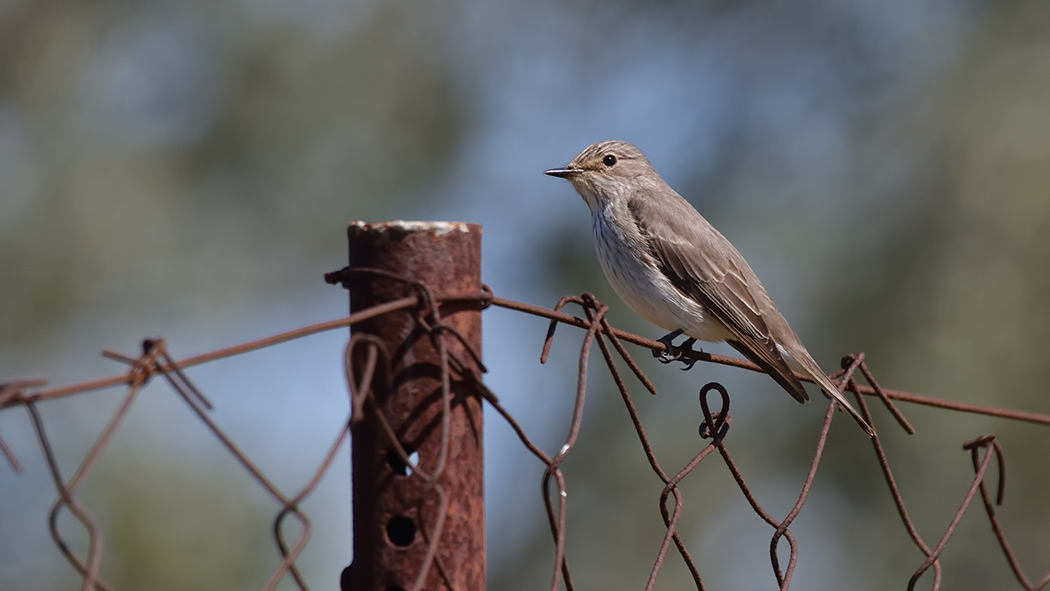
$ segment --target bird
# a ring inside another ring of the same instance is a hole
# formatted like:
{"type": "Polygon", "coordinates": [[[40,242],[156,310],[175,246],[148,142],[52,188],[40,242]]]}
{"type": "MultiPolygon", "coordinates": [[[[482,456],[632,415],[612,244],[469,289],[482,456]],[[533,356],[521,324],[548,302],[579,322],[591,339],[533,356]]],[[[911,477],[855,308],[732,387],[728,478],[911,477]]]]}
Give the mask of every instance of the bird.
{"type": "Polygon", "coordinates": [[[683,197],[665,182],[639,148],[624,141],[603,141],[587,147],[565,167],[546,170],[544,174],[569,180],[590,210],[595,247],[604,274],[618,296],[638,315],[670,332],[659,340],[665,347],[666,361],[674,360],[672,340],[685,333],[687,351],[695,341],[725,342],[762,369],[801,404],[810,399],[796,372],[809,378],[846,410],[871,438],[875,432],[815,362],[739,251],[683,197]]]}

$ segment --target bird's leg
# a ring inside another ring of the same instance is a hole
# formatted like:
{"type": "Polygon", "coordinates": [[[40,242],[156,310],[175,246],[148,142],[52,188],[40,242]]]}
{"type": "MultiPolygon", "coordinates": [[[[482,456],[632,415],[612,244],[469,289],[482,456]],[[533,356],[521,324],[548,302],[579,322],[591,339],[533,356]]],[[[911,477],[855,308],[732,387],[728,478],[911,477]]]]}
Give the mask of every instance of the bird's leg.
{"type": "Polygon", "coordinates": [[[676,347],[675,354],[678,359],[682,361],[684,365],[681,369],[686,371],[692,368],[698,360],[698,358],[688,354],[693,352],[692,346],[695,343],[697,339],[690,337],[679,346],[676,347]]]}
{"type": "Polygon", "coordinates": [[[658,342],[662,343],[665,347],[664,351],[653,350],[652,355],[663,363],[667,364],[679,359],[679,353],[673,344],[673,340],[683,333],[683,329],[677,329],[659,338],[658,342]]]}
{"type": "Polygon", "coordinates": [[[682,361],[685,366],[683,370],[691,369],[698,359],[693,355],[694,351],[692,348],[697,339],[690,337],[685,340],[681,345],[677,346],[673,345],[673,340],[683,333],[682,329],[678,329],[658,339],[659,342],[665,345],[666,349],[662,351],[653,350],[653,356],[661,362],[667,364],[676,361],[682,361]]]}
{"type": "Polygon", "coordinates": [[[652,350],[653,357],[666,364],[673,362],[676,358],[674,351],[673,340],[683,333],[683,329],[676,329],[657,340],[666,347],[664,351],[652,350]]]}

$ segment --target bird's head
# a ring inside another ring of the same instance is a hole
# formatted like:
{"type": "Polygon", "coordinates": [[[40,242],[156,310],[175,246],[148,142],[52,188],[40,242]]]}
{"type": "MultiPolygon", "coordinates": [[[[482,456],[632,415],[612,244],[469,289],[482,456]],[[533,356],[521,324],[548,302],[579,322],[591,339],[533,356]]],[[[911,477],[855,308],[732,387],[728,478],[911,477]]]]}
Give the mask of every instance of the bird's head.
{"type": "Polygon", "coordinates": [[[593,212],[600,211],[610,204],[629,195],[647,183],[661,182],[658,175],[639,148],[630,143],[619,141],[603,141],[587,147],[564,168],[546,170],[545,174],[569,180],[593,212]]]}

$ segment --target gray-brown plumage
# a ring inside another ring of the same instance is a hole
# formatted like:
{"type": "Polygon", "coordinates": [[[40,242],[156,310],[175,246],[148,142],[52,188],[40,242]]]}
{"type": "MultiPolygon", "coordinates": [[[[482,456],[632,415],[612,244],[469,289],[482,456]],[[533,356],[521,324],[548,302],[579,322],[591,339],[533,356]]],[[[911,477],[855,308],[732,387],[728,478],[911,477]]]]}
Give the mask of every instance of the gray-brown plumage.
{"type": "Polygon", "coordinates": [[[765,371],[797,400],[804,403],[809,398],[795,371],[810,378],[844,407],[870,436],[874,432],[818,366],[775,305],[746,261],[725,237],[709,224],[689,203],[666,184],[637,147],[626,142],[610,141],[590,145],[565,168],[549,170],[545,174],[569,179],[591,209],[595,242],[602,268],[615,291],[637,313],[665,330],[683,332],[690,337],[709,342],[725,341],[765,371]]]}

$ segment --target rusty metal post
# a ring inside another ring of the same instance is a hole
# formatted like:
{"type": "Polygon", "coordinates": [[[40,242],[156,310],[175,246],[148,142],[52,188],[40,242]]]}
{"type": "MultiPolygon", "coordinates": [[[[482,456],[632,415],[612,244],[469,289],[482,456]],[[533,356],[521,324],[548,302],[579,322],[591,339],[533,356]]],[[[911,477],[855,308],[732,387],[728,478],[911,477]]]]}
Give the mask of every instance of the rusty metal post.
{"type": "MultiPolygon", "coordinates": [[[[440,511],[440,495],[401,462],[377,420],[376,414],[370,406],[352,432],[353,506],[353,564],[343,576],[343,591],[397,591],[411,589],[425,563],[427,551],[440,511]]],[[[486,565],[483,480],[482,409],[480,398],[453,370],[451,374],[451,407],[447,462],[437,481],[448,504],[443,529],[436,545],[437,557],[457,591],[476,591],[485,589],[486,565]]],[[[351,268],[378,269],[425,284],[435,295],[478,292],[482,287],[480,276],[481,226],[470,224],[434,222],[396,222],[369,224],[355,221],[348,229],[351,268]]],[[[435,469],[440,453],[443,409],[439,352],[416,318],[417,310],[410,309],[383,315],[355,325],[352,330],[381,338],[391,355],[391,391],[376,393],[378,404],[406,451],[418,453],[418,467],[426,473],[435,469]]],[[[356,274],[351,286],[351,311],[359,311],[384,302],[419,293],[401,281],[365,274],[356,274]]],[[[475,350],[481,351],[481,316],[478,304],[441,307],[442,321],[460,331],[475,350]]],[[[436,562],[430,566],[423,589],[437,590],[446,588],[436,562]]],[[[446,338],[450,350],[469,363],[473,363],[461,344],[453,338],[446,338]]]]}

